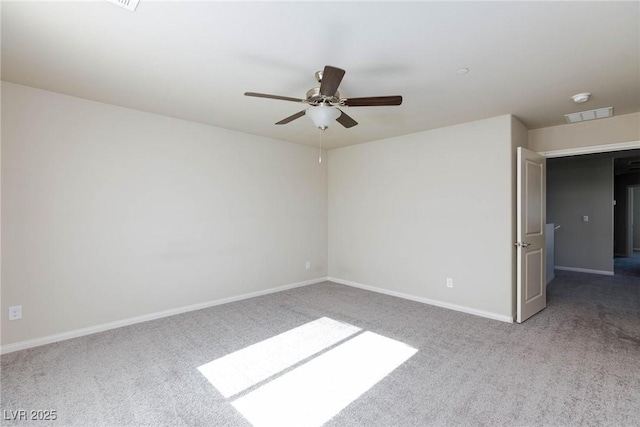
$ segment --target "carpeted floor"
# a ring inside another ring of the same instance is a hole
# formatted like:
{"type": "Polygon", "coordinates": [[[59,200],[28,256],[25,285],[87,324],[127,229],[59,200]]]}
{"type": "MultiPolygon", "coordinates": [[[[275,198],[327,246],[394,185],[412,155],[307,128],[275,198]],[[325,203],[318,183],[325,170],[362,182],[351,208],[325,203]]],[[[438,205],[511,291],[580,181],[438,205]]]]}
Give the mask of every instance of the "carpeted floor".
{"type": "Polygon", "coordinates": [[[634,251],[633,256],[631,257],[614,257],[614,274],[624,276],[640,277],[640,251],[634,251]]]}
{"type": "Polygon", "coordinates": [[[406,344],[419,351],[327,422],[326,426],[541,426],[640,426],[640,287],[636,277],[604,276],[558,271],[548,290],[548,307],[523,324],[508,324],[327,282],[145,323],[2,356],[2,407],[5,425],[61,425],[245,426],[250,424],[216,388],[196,368],[228,354],[325,316],[406,344]],[[6,420],[11,411],[56,410],[56,422],[6,420]]]}

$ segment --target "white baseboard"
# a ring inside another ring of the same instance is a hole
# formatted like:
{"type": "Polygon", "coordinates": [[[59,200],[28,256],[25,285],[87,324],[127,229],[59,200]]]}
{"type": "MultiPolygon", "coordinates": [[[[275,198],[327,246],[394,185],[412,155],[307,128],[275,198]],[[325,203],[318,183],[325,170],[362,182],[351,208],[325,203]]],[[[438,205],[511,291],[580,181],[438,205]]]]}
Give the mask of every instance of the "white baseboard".
{"type": "Polygon", "coordinates": [[[4,354],[57,342],[105,331],[148,321],[207,308],[214,306],[265,295],[314,284],[326,281],[327,277],[322,277],[276,287],[226,298],[190,305],[134,317],[70,331],[38,338],[18,342],[6,345],[0,347],[0,354],[4,354]]]}
{"type": "Polygon", "coordinates": [[[476,309],[468,307],[412,295],[376,287],[362,284],[350,281],[332,277],[328,277],[326,280],[337,283],[370,291],[392,296],[414,301],[430,305],[441,307],[482,317],[509,323],[513,323],[514,317],[476,309]]]}
{"type": "Polygon", "coordinates": [[[588,269],[569,267],[559,266],[555,266],[555,270],[559,270],[577,272],[595,274],[614,276],[614,272],[612,271],[598,270],[588,269]]]}

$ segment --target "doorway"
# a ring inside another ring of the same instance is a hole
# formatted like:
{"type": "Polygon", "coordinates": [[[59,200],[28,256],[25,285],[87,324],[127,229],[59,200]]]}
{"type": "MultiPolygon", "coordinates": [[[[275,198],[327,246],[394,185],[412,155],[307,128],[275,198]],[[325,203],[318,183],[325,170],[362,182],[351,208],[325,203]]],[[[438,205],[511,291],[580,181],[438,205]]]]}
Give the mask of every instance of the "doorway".
{"type": "Polygon", "coordinates": [[[614,226],[615,233],[614,260],[614,271],[616,275],[640,277],[640,254],[636,253],[634,249],[640,249],[639,242],[635,240],[640,231],[640,192],[640,156],[634,153],[634,155],[614,158],[616,212],[614,226]]]}
{"type": "Polygon", "coordinates": [[[557,157],[548,159],[548,184],[547,213],[548,221],[560,226],[557,232],[555,250],[556,254],[555,261],[558,270],[566,270],[609,275],[617,274],[632,275],[640,275],[640,257],[635,257],[634,250],[639,242],[634,242],[635,235],[640,231],[640,219],[635,219],[640,210],[634,207],[640,200],[640,149],[557,157]],[[639,193],[636,197],[636,186],[639,193]]]}
{"type": "MultiPolygon", "coordinates": [[[[634,177],[637,182],[634,184],[626,185],[626,188],[621,188],[621,192],[626,189],[626,221],[624,246],[625,252],[622,254],[616,254],[614,261],[614,271],[616,275],[635,277],[640,277],[640,172],[631,175],[631,179],[625,179],[623,182],[623,187],[630,182],[634,182],[634,177]]],[[[637,160],[624,160],[628,163],[634,164],[637,160]]]]}

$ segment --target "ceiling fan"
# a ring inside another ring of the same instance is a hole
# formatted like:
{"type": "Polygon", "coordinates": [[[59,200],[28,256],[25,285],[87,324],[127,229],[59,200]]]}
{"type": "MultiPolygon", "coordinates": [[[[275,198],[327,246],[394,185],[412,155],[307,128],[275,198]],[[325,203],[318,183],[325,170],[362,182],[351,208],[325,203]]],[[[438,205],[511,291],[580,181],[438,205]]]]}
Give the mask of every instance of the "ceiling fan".
{"type": "Polygon", "coordinates": [[[345,70],[327,65],[323,71],[316,71],[315,76],[320,85],[307,91],[305,99],[251,92],[244,92],[246,96],[258,97],[303,103],[311,106],[307,109],[280,120],[276,125],[286,124],[307,114],[318,128],[325,130],[334,119],[346,128],[350,128],[358,124],[355,120],[338,108],[339,107],[382,106],[390,106],[401,105],[403,96],[386,96],[351,98],[341,98],[338,88],[345,74],[345,70]]]}

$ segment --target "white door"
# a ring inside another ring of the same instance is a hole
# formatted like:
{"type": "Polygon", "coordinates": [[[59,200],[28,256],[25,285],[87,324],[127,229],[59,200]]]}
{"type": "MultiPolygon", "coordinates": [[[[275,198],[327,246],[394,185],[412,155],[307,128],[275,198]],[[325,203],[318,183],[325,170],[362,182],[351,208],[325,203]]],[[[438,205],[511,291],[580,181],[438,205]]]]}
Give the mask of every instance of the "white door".
{"type": "Polygon", "coordinates": [[[519,146],[517,152],[517,300],[517,322],[521,323],[546,307],[545,225],[546,221],[546,158],[519,146]]]}

